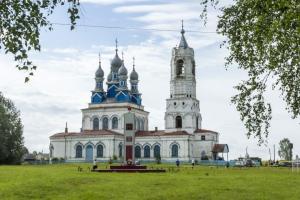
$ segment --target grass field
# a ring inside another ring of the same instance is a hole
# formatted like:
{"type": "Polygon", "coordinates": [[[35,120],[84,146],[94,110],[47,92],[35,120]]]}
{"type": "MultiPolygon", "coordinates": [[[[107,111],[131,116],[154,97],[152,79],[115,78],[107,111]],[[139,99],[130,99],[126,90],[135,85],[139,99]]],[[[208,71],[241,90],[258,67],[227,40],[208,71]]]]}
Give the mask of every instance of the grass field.
{"type": "MultiPolygon", "coordinates": [[[[189,199],[244,199],[291,199],[300,200],[300,173],[292,173],[291,169],[277,168],[229,168],[203,167],[197,166],[193,169],[189,166],[181,166],[179,170],[175,169],[175,171],[161,174],[115,173],[95,173],[87,171],[88,164],[80,164],[83,168],[84,172],[78,172],[77,169],[78,164],[62,164],[56,165],[33,166],[31,165],[15,166],[0,166],[0,199],[78,199],[82,200],[87,199],[147,199],[151,200],[158,199],[178,199],[182,200],[189,199]]],[[[159,167],[169,167],[172,165],[159,165],[159,167]]]]}

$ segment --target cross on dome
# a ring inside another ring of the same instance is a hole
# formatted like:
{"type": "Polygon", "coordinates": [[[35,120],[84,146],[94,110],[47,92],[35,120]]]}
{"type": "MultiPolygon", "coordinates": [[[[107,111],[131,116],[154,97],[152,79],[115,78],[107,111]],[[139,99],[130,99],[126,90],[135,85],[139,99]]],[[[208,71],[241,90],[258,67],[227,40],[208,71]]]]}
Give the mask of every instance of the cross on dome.
{"type": "Polygon", "coordinates": [[[115,41],[115,45],[116,49],[115,47],[116,55],[118,51],[118,41],[116,37],[115,41]]]}
{"type": "Polygon", "coordinates": [[[135,70],[135,57],[133,57],[133,70],[135,70]]]}
{"type": "Polygon", "coordinates": [[[183,22],[183,20],[181,20],[182,26],[181,33],[184,34],[185,32],[183,22]]]}

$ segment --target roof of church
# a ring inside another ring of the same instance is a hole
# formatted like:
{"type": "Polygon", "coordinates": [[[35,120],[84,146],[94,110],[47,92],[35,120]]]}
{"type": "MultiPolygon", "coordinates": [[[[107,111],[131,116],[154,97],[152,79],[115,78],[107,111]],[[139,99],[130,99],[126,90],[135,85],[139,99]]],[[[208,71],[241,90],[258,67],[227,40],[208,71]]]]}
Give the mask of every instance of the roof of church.
{"type": "Polygon", "coordinates": [[[219,133],[211,130],[203,129],[202,129],[198,129],[193,132],[195,133],[219,133]]]}
{"type": "Polygon", "coordinates": [[[228,153],[229,151],[228,145],[226,144],[214,144],[213,149],[212,147],[212,152],[215,153],[228,153]]]}
{"type": "Polygon", "coordinates": [[[165,132],[165,130],[159,130],[155,131],[156,130],[152,131],[137,131],[135,135],[137,137],[143,137],[160,136],[171,136],[188,135],[192,135],[190,134],[185,131],[179,131],[169,132],[165,132]]]}
{"type": "Polygon", "coordinates": [[[77,136],[81,137],[88,136],[93,136],[110,135],[122,135],[122,134],[109,130],[85,130],[82,132],[66,132],[68,133],[63,132],[55,134],[49,137],[52,138],[60,138],[70,136],[77,136]]]}

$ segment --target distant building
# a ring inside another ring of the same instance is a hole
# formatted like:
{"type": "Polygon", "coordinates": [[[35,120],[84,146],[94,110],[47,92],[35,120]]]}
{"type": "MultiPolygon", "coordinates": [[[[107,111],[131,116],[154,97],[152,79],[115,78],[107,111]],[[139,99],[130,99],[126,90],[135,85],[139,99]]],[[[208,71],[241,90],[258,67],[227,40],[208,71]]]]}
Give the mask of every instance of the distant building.
{"type": "Polygon", "coordinates": [[[61,157],[70,162],[87,161],[91,161],[95,159],[102,161],[107,160],[113,157],[123,158],[124,154],[124,134],[126,128],[124,122],[124,115],[130,111],[134,116],[133,127],[131,128],[135,131],[133,151],[136,159],[147,161],[152,161],[159,157],[163,162],[174,161],[179,158],[182,161],[189,161],[193,159],[200,160],[203,158],[213,158],[212,149],[219,140],[219,133],[214,131],[203,129],[201,124],[202,120],[200,112],[200,103],[196,96],[196,67],[193,48],[189,47],[184,35],[185,31],[182,27],[181,34],[181,39],[178,47],[174,47],[172,51],[171,66],[170,96],[166,101],[165,124],[165,130],[148,130],[148,118],[149,112],[145,111],[142,102],[141,94],[138,87],[139,77],[134,64],[131,72],[129,76],[123,60],[119,57],[117,45],[115,55],[111,62],[111,70],[107,77],[107,90],[105,91],[103,87],[104,83],[104,72],[101,66],[101,61],[99,58],[99,67],[95,74],[95,88],[92,92],[91,101],[87,108],[82,109],[82,132],[69,132],[66,126],[65,132],[55,134],[50,137],[50,157],[61,157]],[[128,87],[127,82],[128,77],[130,84],[130,88],[128,87]]]}

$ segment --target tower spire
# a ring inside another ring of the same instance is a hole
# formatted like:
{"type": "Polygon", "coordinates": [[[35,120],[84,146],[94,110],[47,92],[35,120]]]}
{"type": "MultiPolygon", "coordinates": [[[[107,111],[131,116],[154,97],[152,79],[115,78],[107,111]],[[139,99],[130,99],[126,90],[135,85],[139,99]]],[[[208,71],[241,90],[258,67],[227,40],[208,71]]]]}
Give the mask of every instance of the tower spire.
{"type": "Polygon", "coordinates": [[[184,29],[183,20],[181,20],[181,24],[182,22],[181,27],[181,39],[179,44],[179,48],[184,48],[184,49],[188,47],[188,45],[184,35],[185,31],[184,29]]]}

